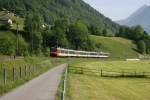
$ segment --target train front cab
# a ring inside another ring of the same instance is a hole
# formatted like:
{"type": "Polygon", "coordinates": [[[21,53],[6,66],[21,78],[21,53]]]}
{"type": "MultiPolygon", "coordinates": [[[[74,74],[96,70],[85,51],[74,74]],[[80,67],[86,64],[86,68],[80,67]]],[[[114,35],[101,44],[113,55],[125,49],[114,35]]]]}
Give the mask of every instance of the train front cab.
{"type": "Polygon", "coordinates": [[[50,52],[50,56],[55,57],[59,56],[58,55],[57,52],[58,52],[57,48],[51,48],[50,52]]]}

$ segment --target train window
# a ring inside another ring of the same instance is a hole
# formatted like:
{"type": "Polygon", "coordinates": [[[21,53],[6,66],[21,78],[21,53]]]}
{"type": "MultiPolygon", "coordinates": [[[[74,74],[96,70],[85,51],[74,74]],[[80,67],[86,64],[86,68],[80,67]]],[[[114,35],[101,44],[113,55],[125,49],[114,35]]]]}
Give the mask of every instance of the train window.
{"type": "Polygon", "coordinates": [[[87,55],[87,53],[85,52],[82,54],[87,55]]]}
{"type": "Polygon", "coordinates": [[[66,52],[64,50],[60,50],[62,51],[60,52],[64,54],[66,52]]]}
{"type": "Polygon", "coordinates": [[[64,54],[68,54],[68,51],[67,50],[63,51],[66,53],[64,54]]]}
{"type": "Polygon", "coordinates": [[[82,55],[82,52],[79,52],[80,55],[82,55]]]}
{"type": "Polygon", "coordinates": [[[93,55],[93,53],[90,53],[90,55],[93,55]]]}
{"type": "Polygon", "coordinates": [[[76,51],[74,51],[76,52],[74,53],[78,55],[80,53],[76,51]]]}
{"type": "Polygon", "coordinates": [[[51,48],[51,52],[56,52],[58,50],[55,48],[51,48]]]}
{"type": "Polygon", "coordinates": [[[81,52],[80,55],[84,55],[84,52],[81,52]]]}
{"type": "Polygon", "coordinates": [[[75,52],[73,51],[69,51],[69,54],[75,54],[75,52]]]}

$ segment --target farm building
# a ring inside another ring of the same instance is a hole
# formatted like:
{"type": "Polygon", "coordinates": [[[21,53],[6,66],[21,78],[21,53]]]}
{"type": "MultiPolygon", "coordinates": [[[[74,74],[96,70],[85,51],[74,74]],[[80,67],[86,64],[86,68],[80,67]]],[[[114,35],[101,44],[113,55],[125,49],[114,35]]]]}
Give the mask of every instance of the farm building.
{"type": "Polygon", "coordinates": [[[8,24],[12,25],[13,23],[14,22],[10,19],[0,19],[0,23],[1,25],[4,24],[8,24]]]}

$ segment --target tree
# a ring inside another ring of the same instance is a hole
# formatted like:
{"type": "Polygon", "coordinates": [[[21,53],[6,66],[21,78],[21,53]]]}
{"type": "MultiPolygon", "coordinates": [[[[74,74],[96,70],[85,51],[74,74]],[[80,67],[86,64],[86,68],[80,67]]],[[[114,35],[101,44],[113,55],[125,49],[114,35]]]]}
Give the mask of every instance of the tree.
{"type": "Polygon", "coordinates": [[[87,27],[81,20],[77,20],[74,24],[70,25],[68,34],[67,35],[68,39],[71,44],[70,46],[75,49],[83,49],[87,46],[88,36],[88,31],[87,27]]]}
{"type": "Polygon", "coordinates": [[[94,35],[100,35],[101,36],[102,35],[102,31],[101,28],[95,25],[91,25],[89,28],[90,33],[94,35]]]}
{"type": "Polygon", "coordinates": [[[15,44],[15,38],[14,34],[10,33],[3,33],[1,34],[0,35],[0,54],[6,55],[10,55],[15,54],[16,47],[15,44]]]}
{"type": "Polygon", "coordinates": [[[54,25],[50,28],[47,27],[43,32],[43,42],[44,48],[49,47],[60,47],[67,48],[68,46],[68,41],[66,37],[66,33],[68,30],[68,28],[69,24],[67,20],[61,19],[63,20],[56,20],[54,25]]]}
{"type": "Polygon", "coordinates": [[[106,29],[104,29],[103,32],[103,36],[108,37],[112,37],[113,35],[113,34],[110,30],[106,29]]]}
{"type": "Polygon", "coordinates": [[[26,34],[25,35],[26,38],[31,40],[32,38],[33,33],[38,32],[40,32],[42,27],[42,20],[40,16],[36,14],[30,13],[28,13],[25,19],[25,25],[24,29],[26,34]]]}
{"type": "Polygon", "coordinates": [[[18,50],[19,48],[18,53],[20,56],[26,56],[28,53],[27,48],[27,44],[24,39],[20,34],[18,37],[19,42],[18,40],[18,46],[19,47],[18,50]]]}
{"type": "Polygon", "coordinates": [[[40,16],[36,14],[29,13],[29,15],[28,13],[25,19],[25,29],[24,27],[25,31],[26,35],[25,33],[26,40],[28,40],[31,47],[30,48],[31,53],[35,53],[37,54],[41,51],[42,47],[41,49],[42,45],[41,47],[42,43],[42,38],[43,38],[41,33],[42,27],[42,20],[40,16]]]}
{"type": "Polygon", "coordinates": [[[146,45],[144,41],[142,40],[141,40],[137,42],[137,48],[140,53],[145,53],[146,49],[146,45]]]}
{"type": "Polygon", "coordinates": [[[146,49],[146,53],[149,54],[150,54],[150,36],[148,40],[147,38],[145,41],[146,49]]]}
{"type": "Polygon", "coordinates": [[[68,43],[65,32],[64,31],[61,27],[55,27],[52,29],[51,42],[51,46],[56,47],[65,47],[63,48],[68,47],[68,43]]]}
{"type": "Polygon", "coordinates": [[[60,28],[65,32],[69,31],[68,30],[69,25],[69,21],[66,19],[58,19],[60,20],[56,20],[54,24],[55,26],[53,27],[59,27],[60,28]]]}
{"type": "Polygon", "coordinates": [[[119,29],[119,33],[116,34],[116,36],[122,37],[126,37],[127,34],[126,31],[125,27],[126,28],[125,26],[121,26],[119,29]]]}
{"type": "Polygon", "coordinates": [[[144,34],[144,29],[140,26],[135,26],[137,27],[133,27],[132,32],[130,35],[131,38],[136,41],[140,40],[144,34]]]}

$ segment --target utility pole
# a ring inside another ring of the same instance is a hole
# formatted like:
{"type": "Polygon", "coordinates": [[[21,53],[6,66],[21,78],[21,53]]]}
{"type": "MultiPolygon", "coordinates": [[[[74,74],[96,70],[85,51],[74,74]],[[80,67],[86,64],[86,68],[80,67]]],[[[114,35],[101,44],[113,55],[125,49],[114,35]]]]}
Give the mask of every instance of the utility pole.
{"type": "Polygon", "coordinates": [[[32,34],[31,32],[32,36],[31,39],[32,37],[31,44],[32,47],[31,48],[31,53],[33,53],[33,44],[34,46],[33,42],[34,44],[33,37],[33,31],[32,34]]]}
{"type": "Polygon", "coordinates": [[[19,53],[19,40],[18,33],[18,29],[19,23],[17,21],[16,26],[17,24],[16,29],[16,55],[20,54],[19,53]]]}
{"type": "MultiPolygon", "coordinates": [[[[18,19],[19,19],[16,12],[18,12],[16,10],[12,9],[12,11],[16,16],[16,20],[17,18],[16,23],[16,56],[19,55],[19,26],[18,19]]],[[[20,9],[20,11],[21,11],[21,10],[20,9]]]]}

